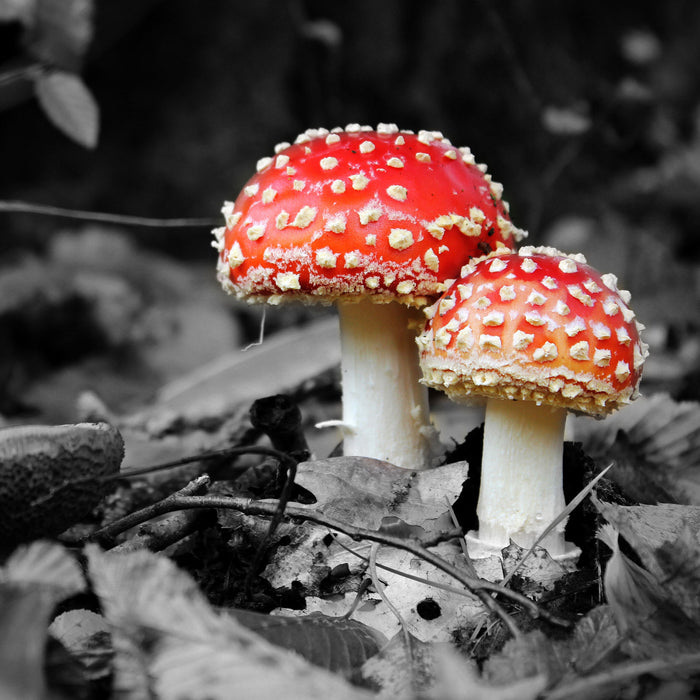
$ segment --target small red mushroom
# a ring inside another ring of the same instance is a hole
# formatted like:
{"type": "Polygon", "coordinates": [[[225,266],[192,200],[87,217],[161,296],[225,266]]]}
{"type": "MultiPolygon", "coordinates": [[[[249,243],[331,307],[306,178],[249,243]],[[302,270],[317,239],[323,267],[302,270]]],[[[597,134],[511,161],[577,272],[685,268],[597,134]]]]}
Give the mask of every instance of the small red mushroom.
{"type": "MultiPolygon", "coordinates": [[[[641,327],[629,305],[630,293],[618,289],[615,275],[600,275],[579,255],[567,255],[551,248],[523,247],[517,254],[491,255],[466,265],[461,276],[426,313],[430,320],[418,339],[425,384],[445,391],[455,401],[466,401],[478,396],[486,399],[481,488],[478,505],[479,531],[471,543],[475,550],[500,550],[512,541],[528,548],[565,507],[562,483],[562,459],[565,421],[568,410],[603,417],[636,397],[647,348],[640,338],[641,327]]],[[[565,557],[576,550],[564,540],[564,522],[541,543],[555,557],[565,557]]]]}
{"type": "Polygon", "coordinates": [[[263,158],[235,202],[223,206],[227,226],[214,230],[219,257],[218,278],[225,289],[240,299],[275,304],[285,301],[339,304],[342,348],[344,454],[374,457],[411,469],[427,468],[431,461],[426,389],[419,384],[420,375],[414,333],[408,329],[411,309],[432,302],[469,259],[500,247],[511,249],[523,233],[511,225],[500,186],[474,160],[469,149],[453,147],[440,133],[399,131],[395,125],[380,124],[376,130],[351,124],[342,129],[314,129],[301,134],[293,144],[278,144],[275,157],[263,158]]]}

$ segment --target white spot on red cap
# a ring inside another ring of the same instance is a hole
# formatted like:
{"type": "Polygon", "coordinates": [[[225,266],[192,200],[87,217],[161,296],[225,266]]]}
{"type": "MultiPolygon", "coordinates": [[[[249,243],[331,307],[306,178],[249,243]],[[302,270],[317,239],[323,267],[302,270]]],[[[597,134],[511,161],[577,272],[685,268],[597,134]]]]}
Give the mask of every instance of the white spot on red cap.
{"type": "Polygon", "coordinates": [[[244,187],[244,194],[249,197],[252,197],[258,194],[259,188],[259,183],[253,183],[255,184],[248,185],[244,187]]]}
{"type": "Polygon", "coordinates": [[[336,265],[338,254],[334,253],[331,248],[325,247],[316,251],[315,258],[316,264],[321,267],[329,269],[335,267],[336,265]]]}
{"type": "Polygon", "coordinates": [[[346,228],[346,218],[344,213],[340,213],[330,217],[326,221],[325,228],[331,232],[340,234],[345,232],[346,228]]]}
{"type": "Polygon", "coordinates": [[[332,170],[338,166],[338,162],[337,158],[331,156],[320,159],[320,165],[323,170],[332,170]]]}
{"type": "Polygon", "coordinates": [[[495,310],[488,312],[484,317],[482,321],[484,325],[489,326],[499,326],[503,324],[505,318],[503,312],[495,310]]]}
{"type": "Polygon", "coordinates": [[[534,334],[529,334],[524,332],[518,329],[513,335],[513,345],[516,350],[523,350],[527,348],[534,340],[534,334]]]}
{"type": "Polygon", "coordinates": [[[344,254],[344,264],[345,268],[350,269],[358,268],[361,263],[361,256],[359,251],[352,251],[344,254]]]}
{"type": "Polygon", "coordinates": [[[537,327],[545,325],[546,321],[538,312],[534,311],[527,311],[524,315],[526,322],[532,325],[537,327]]]}
{"type": "Polygon", "coordinates": [[[360,174],[351,175],[349,178],[351,180],[353,189],[357,191],[364,190],[369,183],[369,179],[365,175],[360,173],[360,174]]]}
{"type": "Polygon", "coordinates": [[[565,258],[559,261],[558,266],[561,271],[566,274],[571,274],[577,272],[577,266],[574,260],[569,258],[565,258]]]}
{"type": "Polygon", "coordinates": [[[256,164],[256,172],[260,172],[270,165],[274,160],[270,157],[265,157],[258,160],[256,164]]]}
{"type": "Polygon", "coordinates": [[[597,349],[594,351],[593,362],[597,367],[606,367],[610,364],[611,356],[611,351],[608,349],[597,349]]]}
{"type": "Polygon", "coordinates": [[[560,299],[556,303],[554,309],[555,313],[559,315],[565,316],[569,314],[570,310],[569,306],[560,299]]]}
{"type": "Polygon", "coordinates": [[[413,235],[411,231],[407,229],[397,228],[391,230],[388,238],[389,240],[389,245],[396,250],[404,250],[409,247],[414,243],[413,235]]]}
{"type": "Polygon", "coordinates": [[[290,272],[281,272],[276,275],[275,280],[278,287],[282,291],[293,290],[297,290],[301,288],[298,274],[290,272]]]}
{"type": "Polygon", "coordinates": [[[523,271],[527,273],[533,273],[537,268],[537,263],[531,258],[524,258],[520,266],[523,271]]]}
{"type": "Polygon", "coordinates": [[[630,369],[628,363],[623,361],[619,361],[616,366],[614,373],[619,382],[623,382],[627,380],[631,374],[630,369]]]}
{"type": "Polygon", "coordinates": [[[591,322],[590,324],[594,337],[600,340],[608,340],[611,336],[611,331],[609,327],[602,323],[596,322],[591,322]]]}
{"type": "Polygon", "coordinates": [[[552,361],[557,358],[558,354],[557,346],[554,343],[547,341],[533,352],[533,359],[538,362],[545,362],[552,361]]]}
{"type": "Polygon", "coordinates": [[[479,346],[482,350],[486,350],[495,351],[501,350],[502,346],[502,342],[500,337],[493,335],[483,334],[479,336],[479,346]]]}
{"type": "Polygon", "coordinates": [[[370,153],[375,150],[376,146],[372,141],[366,140],[361,143],[359,147],[360,152],[364,154],[370,153]]]}
{"type": "Polygon", "coordinates": [[[358,211],[359,220],[361,225],[366,225],[371,222],[376,222],[381,217],[383,212],[382,208],[373,203],[370,203],[358,211]]]}
{"type": "Polygon", "coordinates": [[[242,264],[246,260],[242,252],[239,242],[235,241],[232,246],[229,252],[227,260],[230,267],[235,269],[242,264]]]}
{"type": "Polygon", "coordinates": [[[547,301],[547,298],[542,294],[536,290],[533,290],[528,297],[527,302],[529,304],[541,306],[547,301]]]}
{"type": "Polygon", "coordinates": [[[474,338],[472,329],[468,325],[458,333],[456,337],[456,342],[458,346],[462,348],[467,349],[472,347],[474,343],[474,338]]]}
{"type": "Polygon", "coordinates": [[[594,302],[590,295],[586,293],[577,285],[568,285],[567,289],[570,295],[589,308],[594,306],[594,302]]]}
{"type": "Polygon", "coordinates": [[[499,292],[499,296],[502,301],[510,301],[516,298],[516,294],[514,286],[510,285],[507,285],[500,288],[499,292]]]}
{"type": "Polygon", "coordinates": [[[317,210],[316,208],[305,205],[299,211],[296,215],[294,220],[291,224],[291,226],[302,229],[308,227],[314,220],[317,214],[317,210]]]}
{"type": "Polygon", "coordinates": [[[401,168],[405,167],[403,161],[399,158],[394,156],[395,157],[390,157],[386,162],[386,163],[389,167],[396,168],[401,168]]]}
{"type": "Polygon", "coordinates": [[[573,337],[582,331],[586,330],[586,325],[584,321],[579,317],[577,317],[565,326],[565,332],[569,337],[573,337]]]}
{"type": "Polygon", "coordinates": [[[387,194],[393,199],[400,201],[405,201],[407,197],[407,189],[400,185],[390,185],[386,190],[387,194]]]}
{"type": "Polygon", "coordinates": [[[257,223],[247,227],[246,234],[248,238],[252,241],[257,240],[263,236],[265,232],[266,227],[266,223],[257,223]]]}
{"type": "Polygon", "coordinates": [[[439,269],[439,259],[431,247],[425,253],[423,258],[425,263],[426,267],[432,271],[437,273],[439,269]]]}
{"type": "Polygon", "coordinates": [[[569,352],[570,356],[574,359],[581,361],[589,360],[589,343],[586,341],[581,341],[576,343],[570,347],[569,352]]]}
{"type": "Polygon", "coordinates": [[[495,273],[500,272],[507,268],[507,263],[500,258],[495,258],[490,262],[488,267],[490,272],[495,273]]]}

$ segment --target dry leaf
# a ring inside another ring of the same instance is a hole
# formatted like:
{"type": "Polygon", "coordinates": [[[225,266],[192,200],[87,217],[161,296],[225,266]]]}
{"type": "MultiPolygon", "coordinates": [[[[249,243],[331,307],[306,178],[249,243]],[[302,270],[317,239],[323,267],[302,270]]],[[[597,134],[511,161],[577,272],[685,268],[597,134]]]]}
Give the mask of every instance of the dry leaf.
{"type": "Polygon", "coordinates": [[[152,692],[161,700],[189,699],[226,700],[232,697],[266,700],[275,697],[303,700],[334,698],[341,700],[364,700],[370,696],[337,676],[309,664],[297,655],[274,646],[227,615],[217,614],[210,606],[189,575],[177,569],[168,558],[143,551],[117,555],[101,552],[97,547],[88,547],[87,552],[90,574],[108,620],[117,633],[128,640],[129,645],[114,643],[117,657],[124,654],[136,655],[147,681],[144,686],[141,678],[122,677],[120,691],[131,698],[128,681],[135,681],[136,697],[148,697],[152,692]]]}
{"type": "Polygon", "coordinates": [[[231,609],[225,611],[241,623],[273,644],[296,652],[312,663],[335,673],[350,677],[354,671],[368,659],[376,654],[388,641],[386,637],[369,627],[357,621],[344,618],[313,614],[295,617],[278,615],[272,616],[245,610],[231,609]]]}
{"type": "Polygon", "coordinates": [[[302,463],[298,469],[296,482],[315,496],[317,502],[310,508],[352,526],[378,530],[384,519],[390,516],[395,516],[410,525],[420,526],[428,531],[435,531],[437,522],[448,510],[447,504],[456,500],[468,475],[468,465],[463,461],[424,471],[414,472],[377,460],[361,457],[339,457],[302,463]]]}
{"type": "MultiPolygon", "coordinates": [[[[623,648],[632,658],[662,658],[671,660],[683,652],[700,651],[700,605],[697,598],[698,585],[700,581],[700,545],[697,523],[692,527],[688,524],[698,516],[696,512],[686,520],[676,512],[681,506],[656,506],[622,507],[597,501],[596,504],[606,518],[614,523],[601,529],[599,536],[614,552],[607,565],[604,580],[606,596],[614,612],[618,627],[625,636],[623,648]],[[618,531],[636,551],[644,567],[631,560],[619,547],[618,531]],[[660,529],[668,524],[668,530],[660,529]]],[[[694,512],[699,509],[684,507],[694,512]]]]}

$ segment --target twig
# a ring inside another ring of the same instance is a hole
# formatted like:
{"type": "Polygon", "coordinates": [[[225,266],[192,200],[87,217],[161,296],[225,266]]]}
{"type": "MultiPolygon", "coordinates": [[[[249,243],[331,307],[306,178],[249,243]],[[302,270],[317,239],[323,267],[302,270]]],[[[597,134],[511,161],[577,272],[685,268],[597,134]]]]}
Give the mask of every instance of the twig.
{"type": "MultiPolygon", "coordinates": [[[[203,512],[199,511],[177,511],[166,518],[155,523],[147,523],[141,527],[135,536],[114,547],[109,551],[124,553],[144,549],[148,549],[152,551],[160,551],[189,535],[198,529],[203,512]]],[[[207,475],[202,475],[193,480],[173,495],[180,496],[200,495],[206,492],[211,482],[207,475]]]]}
{"type": "Polygon", "coordinates": [[[377,571],[377,556],[380,544],[376,542],[371,545],[369,561],[369,571],[373,585],[378,595],[396,618],[401,629],[407,654],[409,654],[409,667],[413,668],[412,648],[409,630],[406,622],[398,610],[387,596],[383,582],[379,578],[377,571]]]}
{"type": "Polygon", "coordinates": [[[297,461],[286,453],[274,448],[261,445],[250,445],[225,448],[220,450],[210,451],[150,466],[136,467],[123,470],[116,474],[102,477],[103,480],[109,480],[135,477],[192,463],[220,458],[239,456],[246,454],[256,454],[274,457],[284,464],[286,468],[297,465],[297,461]]]}
{"type": "Polygon", "coordinates": [[[161,218],[145,217],[80,210],[40,204],[17,200],[0,200],[0,212],[19,213],[46,216],[50,216],[115,224],[119,225],[158,228],[183,228],[213,227],[219,223],[219,219],[203,218],[161,218]]]}
{"type": "MultiPolygon", "coordinates": [[[[472,592],[483,590],[501,595],[524,608],[533,618],[545,620],[551,624],[567,629],[572,628],[572,623],[556,616],[541,608],[533,601],[521,594],[488,581],[471,577],[423,547],[421,541],[409,540],[368,529],[351,526],[296,503],[286,505],[284,517],[311,521],[346,534],[354,540],[367,540],[405,550],[426,561],[448,574],[472,592]]],[[[94,533],[91,538],[97,539],[107,536],[113,536],[126,529],[168,512],[181,509],[205,508],[212,509],[233,509],[248,515],[255,515],[271,517],[277,512],[278,504],[272,501],[263,502],[241,497],[194,496],[190,497],[172,497],[136,512],[94,533]]]]}

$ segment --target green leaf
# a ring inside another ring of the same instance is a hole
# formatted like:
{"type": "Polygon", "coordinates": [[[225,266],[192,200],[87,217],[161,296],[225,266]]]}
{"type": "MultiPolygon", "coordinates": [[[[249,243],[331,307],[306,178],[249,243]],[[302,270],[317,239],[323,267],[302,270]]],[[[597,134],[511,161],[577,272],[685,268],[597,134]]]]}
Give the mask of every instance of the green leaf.
{"type": "Polygon", "coordinates": [[[93,148],[97,145],[99,126],[99,108],[92,95],[79,76],[61,71],[51,71],[40,75],[35,82],[35,93],[45,113],[55,126],[76,142],[87,148],[93,148]]]}

